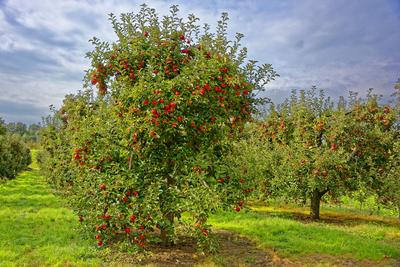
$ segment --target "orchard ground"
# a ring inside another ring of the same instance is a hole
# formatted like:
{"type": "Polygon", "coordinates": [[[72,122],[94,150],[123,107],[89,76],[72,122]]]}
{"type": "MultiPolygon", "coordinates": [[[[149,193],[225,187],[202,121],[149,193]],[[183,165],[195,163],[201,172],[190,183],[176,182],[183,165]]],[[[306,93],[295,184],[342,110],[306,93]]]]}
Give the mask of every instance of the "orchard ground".
{"type": "Polygon", "coordinates": [[[78,223],[77,218],[67,206],[61,197],[54,195],[39,172],[35,161],[29,170],[24,172],[15,179],[0,184],[0,266],[86,266],[144,264],[155,266],[193,265],[202,266],[307,266],[311,265],[322,266],[400,266],[400,223],[395,217],[370,216],[347,209],[322,207],[321,220],[316,223],[308,219],[308,209],[291,206],[266,206],[254,205],[251,209],[238,212],[221,212],[211,217],[210,222],[215,228],[220,241],[220,251],[214,255],[204,255],[196,252],[195,244],[190,238],[183,238],[183,242],[172,248],[162,248],[150,245],[150,253],[139,257],[128,253],[115,253],[109,249],[99,250],[95,247],[95,241],[77,231],[78,223]]]}

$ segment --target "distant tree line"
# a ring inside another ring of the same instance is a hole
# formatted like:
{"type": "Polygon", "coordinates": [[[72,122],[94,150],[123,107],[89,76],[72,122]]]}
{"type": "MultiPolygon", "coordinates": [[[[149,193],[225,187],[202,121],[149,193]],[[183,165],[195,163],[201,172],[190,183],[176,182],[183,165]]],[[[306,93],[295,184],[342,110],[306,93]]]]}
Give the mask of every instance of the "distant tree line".
{"type": "Polygon", "coordinates": [[[20,135],[24,141],[28,143],[30,142],[37,143],[39,140],[39,132],[41,128],[41,124],[32,124],[28,125],[21,122],[11,122],[6,124],[5,125],[3,121],[3,126],[7,132],[20,135]]]}

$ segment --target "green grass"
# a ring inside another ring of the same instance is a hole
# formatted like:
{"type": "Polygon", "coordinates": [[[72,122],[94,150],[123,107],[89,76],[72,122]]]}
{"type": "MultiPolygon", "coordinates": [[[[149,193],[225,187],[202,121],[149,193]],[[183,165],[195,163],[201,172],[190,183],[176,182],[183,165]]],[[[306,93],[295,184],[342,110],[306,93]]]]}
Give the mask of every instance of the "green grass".
{"type": "Polygon", "coordinates": [[[400,258],[400,225],[394,221],[377,220],[373,217],[355,217],[345,213],[322,213],[322,217],[326,217],[328,223],[310,221],[305,219],[306,210],[283,209],[270,207],[255,207],[253,211],[236,213],[232,212],[222,212],[212,217],[210,223],[216,227],[236,232],[257,242],[261,247],[273,250],[283,257],[303,257],[317,254],[330,255],[343,258],[351,258],[359,260],[381,260],[389,257],[395,260],[400,258]]]}
{"type": "Polygon", "coordinates": [[[17,179],[12,180],[0,185],[0,266],[40,266],[91,265],[99,265],[101,262],[99,255],[95,250],[92,241],[88,241],[81,237],[75,229],[78,226],[76,216],[74,216],[71,210],[67,209],[61,199],[52,194],[44,179],[38,172],[36,164],[31,165],[32,170],[23,172],[17,179]]]}
{"type": "MultiPolygon", "coordinates": [[[[344,205],[340,205],[345,208],[350,210],[355,213],[369,215],[374,214],[382,216],[393,217],[397,217],[399,216],[399,212],[398,210],[393,208],[391,209],[387,207],[383,206],[377,202],[376,197],[372,196],[367,197],[363,203],[362,206],[360,201],[353,197],[354,198],[352,198],[348,196],[344,196],[340,198],[340,199],[343,204],[344,205]]],[[[331,208],[342,208],[340,207],[334,206],[331,208]]]]}

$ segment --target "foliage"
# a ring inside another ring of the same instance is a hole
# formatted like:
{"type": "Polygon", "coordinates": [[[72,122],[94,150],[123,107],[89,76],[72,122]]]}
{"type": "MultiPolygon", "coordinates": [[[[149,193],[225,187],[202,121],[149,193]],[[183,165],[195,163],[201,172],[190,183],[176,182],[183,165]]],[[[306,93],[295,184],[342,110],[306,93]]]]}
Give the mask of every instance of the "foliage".
{"type": "Polygon", "coordinates": [[[62,107],[49,121],[48,127],[44,130],[42,143],[45,150],[40,160],[50,182],[65,193],[87,229],[97,233],[98,245],[102,246],[116,237],[143,247],[148,240],[157,239],[153,233],[160,233],[159,237],[167,244],[175,240],[175,223],[184,223],[180,219],[182,212],[190,213],[192,219],[191,230],[198,239],[200,247],[209,240],[210,229],[206,222],[209,213],[221,207],[234,208],[239,211],[245,197],[245,186],[240,181],[241,177],[227,174],[226,166],[221,163],[223,154],[229,149],[230,140],[234,139],[255,111],[255,106],[263,101],[254,97],[276,74],[270,65],[257,66],[255,61],[244,62],[247,50],[240,47],[241,34],[232,42],[227,39],[227,14],[223,14],[218,24],[216,33],[211,33],[207,24],[202,34],[195,15],[189,15],[187,22],[179,18],[177,6],[171,6],[171,14],[160,20],[155,11],[144,5],[138,14],[123,14],[119,21],[111,13],[110,20],[119,39],[111,45],[93,37],[94,51],[87,53],[93,64],[85,79],[87,90],[76,95],[67,96],[62,107]],[[98,94],[93,91],[93,86],[97,86],[98,94]]]}
{"type": "Polygon", "coordinates": [[[275,172],[277,164],[280,164],[277,151],[275,150],[273,145],[263,139],[260,130],[260,124],[257,122],[251,122],[246,125],[240,139],[232,143],[232,146],[229,152],[224,155],[223,160],[224,164],[231,175],[236,175],[239,177],[239,181],[244,187],[246,193],[257,199],[266,199],[272,196],[271,186],[270,182],[277,173],[275,172]]]}
{"type": "Polygon", "coordinates": [[[26,168],[31,162],[30,151],[22,140],[18,135],[4,134],[6,135],[0,135],[0,179],[4,178],[7,179],[15,178],[18,173],[26,168]]]}
{"type": "Polygon", "coordinates": [[[390,158],[385,175],[380,181],[379,185],[377,185],[374,189],[378,198],[379,202],[389,207],[397,210],[400,219],[400,181],[399,177],[400,169],[400,141],[398,138],[394,144],[393,148],[393,152],[390,156],[390,158]]]}
{"type": "Polygon", "coordinates": [[[4,135],[6,133],[6,129],[4,121],[0,116],[0,135],[4,135]]]}

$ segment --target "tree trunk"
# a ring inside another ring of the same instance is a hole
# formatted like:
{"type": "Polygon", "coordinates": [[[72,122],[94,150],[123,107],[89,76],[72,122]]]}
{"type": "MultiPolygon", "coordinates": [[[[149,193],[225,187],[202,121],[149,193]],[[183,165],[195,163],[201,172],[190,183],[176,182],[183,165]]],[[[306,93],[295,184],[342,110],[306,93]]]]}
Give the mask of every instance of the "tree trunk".
{"type": "MultiPolygon", "coordinates": [[[[173,210],[172,212],[170,205],[169,205],[172,197],[169,191],[171,187],[175,184],[174,178],[167,174],[166,177],[167,182],[166,184],[166,188],[161,197],[161,202],[162,206],[161,207],[162,209],[164,222],[168,223],[167,224],[162,226],[160,230],[161,230],[160,237],[163,245],[166,246],[171,246],[173,245],[173,241],[172,237],[174,233],[174,219],[175,215],[173,210]]],[[[173,166],[173,161],[168,161],[169,166],[173,166]]]]}
{"type": "Polygon", "coordinates": [[[173,240],[171,240],[171,238],[173,230],[174,218],[174,214],[170,212],[169,212],[165,214],[164,215],[164,220],[168,222],[169,225],[161,228],[161,230],[160,237],[163,245],[166,246],[172,246],[173,244],[173,240]]]}
{"type": "Polygon", "coordinates": [[[400,205],[398,205],[398,218],[400,221],[400,205]]]}
{"type": "Polygon", "coordinates": [[[313,220],[318,220],[320,217],[320,201],[323,195],[327,192],[328,192],[328,189],[325,190],[321,192],[316,189],[312,192],[311,197],[311,204],[310,215],[313,220]]]}

